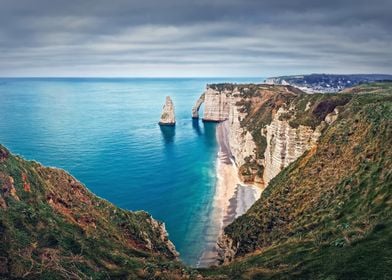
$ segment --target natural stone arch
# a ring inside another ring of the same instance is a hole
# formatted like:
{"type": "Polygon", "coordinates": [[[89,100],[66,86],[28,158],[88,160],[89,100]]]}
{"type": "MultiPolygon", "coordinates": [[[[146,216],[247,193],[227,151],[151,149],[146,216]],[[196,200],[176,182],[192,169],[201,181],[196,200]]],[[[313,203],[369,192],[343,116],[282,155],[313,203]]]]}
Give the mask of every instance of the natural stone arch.
{"type": "Polygon", "coordinates": [[[205,98],[205,93],[203,93],[196,102],[193,108],[192,109],[192,118],[194,119],[198,119],[199,117],[199,110],[201,106],[204,102],[205,98]]]}

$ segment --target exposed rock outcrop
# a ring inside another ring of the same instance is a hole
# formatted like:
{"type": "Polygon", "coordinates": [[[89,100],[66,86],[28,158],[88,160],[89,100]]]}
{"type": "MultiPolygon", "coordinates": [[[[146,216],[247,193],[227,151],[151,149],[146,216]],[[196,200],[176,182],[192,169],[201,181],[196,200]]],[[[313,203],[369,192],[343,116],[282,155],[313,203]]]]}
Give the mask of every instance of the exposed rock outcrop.
{"type": "Polygon", "coordinates": [[[163,125],[174,126],[176,122],[175,118],[175,114],[174,105],[170,97],[171,96],[166,96],[166,100],[164,105],[159,123],[159,125],[163,125]]]}
{"type": "Polygon", "coordinates": [[[198,115],[198,111],[202,103],[204,102],[204,108],[203,121],[222,122],[220,121],[228,120],[230,129],[228,131],[229,142],[231,150],[238,166],[242,166],[246,161],[248,159],[254,156],[256,147],[251,135],[245,128],[241,126],[241,121],[248,115],[241,109],[242,105],[240,104],[243,99],[239,90],[237,87],[232,88],[230,87],[226,88],[224,84],[220,85],[209,85],[206,90],[197,101],[192,110],[192,116],[197,119],[198,115]]]}
{"type": "Polygon", "coordinates": [[[9,176],[5,173],[0,171],[0,175],[1,191],[0,195],[4,197],[4,198],[9,197],[11,197],[18,201],[20,200],[17,194],[17,191],[14,185],[14,178],[11,176],[9,176]]]}
{"type": "Polygon", "coordinates": [[[193,116],[198,115],[198,109],[204,99],[204,121],[221,121],[228,120],[229,126],[228,130],[230,147],[239,169],[240,177],[243,182],[257,184],[263,187],[283,168],[301,155],[305,150],[310,148],[317,140],[318,133],[313,134],[313,129],[309,127],[291,128],[288,121],[280,123],[279,119],[283,111],[277,115],[277,111],[301,92],[290,87],[261,85],[246,85],[219,84],[215,85],[208,85],[206,90],[199,99],[193,109],[193,116]],[[260,114],[263,124],[260,131],[254,131],[258,128],[251,125],[252,119],[255,114],[260,114]],[[263,147],[255,141],[255,136],[269,143],[268,147],[263,147]],[[290,98],[277,98],[281,94],[286,95],[290,98]],[[308,142],[308,135],[311,139],[308,142]],[[274,136],[278,133],[278,137],[274,136]]]}
{"type": "Polygon", "coordinates": [[[325,118],[325,122],[329,125],[336,121],[338,117],[338,114],[339,112],[337,108],[335,108],[333,112],[329,113],[325,118]]]}
{"type": "Polygon", "coordinates": [[[335,97],[325,100],[317,95],[309,95],[291,86],[245,84],[241,85],[233,84],[210,84],[201,96],[193,109],[193,116],[198,116],[198,109],[204,100],[204,111],[203,120],[220,122],[228,119],[229,126],[228,133],[230,148],[237,164],[241,180],[246,183],[256,184],[262,187],[266,187],[270,180],[291,163],[316,144],[323,128],[336,120],[338,115],[338,107],[348,102],[345,97],[341,98],[335,97]]]}
{"type": "MultiPolygon", "coordinates": [[[[157,232],[158,239],[166,246],[170,256],[175,257],[175,258],[179,257],[179,254],[175,248],[174,244],[170,241],[168,237],[168,233],[165,227],[165,224],[161,222],[154,219],[151,216],[146,219],[147,224],[148,223],[149,223],[154,231],[157,232]]],[[[148,235],[144,233],[146,239],[146,243],[147,243],[146,247],[151,250],[159,250],[159,248],[154,248],[154,246],[153,242],[149,239],[148,235]]]]}
{"type": "MultiPolygon", "coordinates": [[[[241,125],[241,123],[246,117],[247,113],[242,110],[241,100],[243,99],[240,95],[238,91],[234,91],[230,99],[229,118],[229,140],[230,148],[235,159],[237,166],[241,167],[248,161],[251,159],[255,160],[256,145],[250,132],[246,128],[241,125]]],[[[250,180],[243,176],[240,176],[242,181],[246,182],[246,183],[250,182],[254,183],[254,179],[250,180]]]]}
{"type": "Polygon", "coordinates": [[[204,93],[204,104],[205,102],[204,110],[203,121],[213,121],[218,122],[223,121],[228,119],[230,106],[231,91],[219,91],[211,87],[207,87],[206,91],[204,93]]]}
{"type": "Polygon", "coordinates": [[[288,120],[280,120],[283,115],[289,112],[282,107],[281,106],[273,117],[272,122],[263,129],[262,132],[266,138],[267,144],[264,155],[264,169],[263,180],[266,185],[284,168],[294,161],[313,146],[316,145],[318,139],[321,134],[321,128],[325,125],[323,124],[314,129],[308,126],[300,125],[296,128],[291,127],[288,120]]]}
{"type": "Polygon", "coordinates": [[[6,149],[2,148],[0,148],[0,163],[4,161],[8,158],[9,154],[9,153],[6,149]]]}
{"type": "Polygon", "coordinates": [[[238,247],[233,244],[233,239],[232,239],[225,234],[222,234],[219,238],[217,242],[218,258],[218,263],[222,265],[223,264],[227,264],[234,260],[236,254],[237,248],[238,247]]]}
{"type": "MultiPolygon", "coordinates": [[[[391,228],[390,207],[391,203],[390,172],[392,165],[391,144],[392,86],[382,83],[377,94],[335,94],[320,94],[300,96],[280,107],[272,114],[271,122],[261,130],[267,141],[265,153],[265,181],[269,181],[268,186],[259,199],[247,212],[225,228],[224,233],[219,242],[221,263],[227,263],[236,258],[235,267],[249,266],[249,273],[277,267],[283,278],[293,274],[293,278],[308,278],[311,268],[313,278],[322,278],[326,271],[337,271],[346,260],[350,260],[350,270],[340,274],[341,278],[353,272],[363,275],[368,270],[379,278],[391,270],[387,266],[377,272],[371,269],[374,263],[378,263],[380,256],[389,258],[390,252],[388,245],[391,228]],[[362,256],[372,263],[365,268],[363,259],[356,261],[358,254],[361,250],[370,252],[362,256]],[[336,258],[331,264],[324,265],[324,260],[330,260],[336,258]],[[322,260],[311,265],[307,265],[316,259],[322,260]],[[282,166],[286,166],[291,162],[289,166],[280,172],[282,166]],[[259,270],[253,267],[258,262],[259,270]],[[343,260],[335,257],[344,255],[343,260]],[[271,180],[276,172],[280,173],[271,180]],[[372,251],[366,251],[370,248],[376,248],[372,251]],[[306,270],[302,268],[306,262],[306,270]]],[[[365,91],[370,86],[364,85],[365,91]]],[[[258,276],[263,274],[249,274],[258,276]]]]}
{"type": "Polygon", "coordinates": [[[199,117],[199,110],[204,101],[205,97],[205,94],[203,93],[196,102],[193,108],[192,109],[192,118],[194,119],[198,119],[199,117]]]}
{"type": "Polygon", "coordinates": [[[0,167],[0,275],[7,279],[21,278],[36,279],[48,275],[52,278],[87,279],[112,278],[117,277],[131,279],[153,279],[148,275],[167,273],[169,279],[184,279],[186,272],[182,271],[182,266],[177,261],[178,253],[169,239],[164,224],[154,219],[147,213],[143,211],[132,212],[118,208],[110,203],[95,196],[82,184],[63,170],[45,167],[35,162],[27,161],[13,155],[0,145],[2,160],[0,167]],[[168,261],[172,266],[168,272],[168,261]],[[143,270],[148,266],[148,271],[143,270]],[[157,265],[162,265],[162,269],[157,265]]]}

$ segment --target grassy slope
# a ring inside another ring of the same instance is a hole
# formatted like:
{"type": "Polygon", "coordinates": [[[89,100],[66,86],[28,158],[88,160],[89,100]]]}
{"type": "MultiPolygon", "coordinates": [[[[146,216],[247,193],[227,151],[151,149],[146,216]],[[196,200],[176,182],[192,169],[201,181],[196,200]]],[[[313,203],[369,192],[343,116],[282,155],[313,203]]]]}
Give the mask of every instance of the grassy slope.
{"type": "Polygon", "coordinates": [[[0,144],[0,278],[23,277],[45,279],[83,279],[90,277],[97,279],[119,278],[144,279],[158,275],[162,277],[179,277],[188,273],[177,260],[161,235],[156,222],[146,212],[131,212],[120,209],[110,203],[95,196],[71,176],[62,170],[44,167],[36,162],[28,161],[12,155],[0,144]]]}
{"type": "Polygon", "coordinates": [[[352,93],[356,93],[347,104],[343,106],[338,120],[324,131],[317,148],[308,152],[284,170],[273,180],[253,207],[225,229],[225,233],[238,244],[237,259],[234,263],[215,269],[203,271],[205,275],[219,275],[234,279],[392,279],[392,196],[392,84],[361,85],[352,93]]]}
{"type": "MultiPolygon", "coordinates": [[[[279,174],[270,184],[260,200],[247,212],[224,231],[239,244],[236,261],[227,266],[200,270],[207,278],[242,279],[386,279],[392,278],[392,243],[391,195],[392,87],[389,83],[369,86],[364,85],[345,95],[350,101],[342,109],[338,120],[324,132],[317,149],[311,150],[279,174]]],[[[134,213],[120,209],[90,193],[87,189],[64,171],[44,167],[12,155],[0,145],[0,278],[21,277],[47,279],[60,279],[64,278],[83,279],[89,276],[95,279],[117,278],[126,279],[178,279],[197,274],[194,270],[184,267],[176,261],[147,213],[141,212],[134,213]]],[[[314,98],[315,102],[310,112],[319,112],[318,106],[328,99],[341,97],[313,95],[294,99],[299,102],[304,98],[314,98]]],[[[318,123],[307,113],[295,117],[302,122],[318,123]]]]}
{"type": "Polygon", "coordinates": [[[244,84],[240,85],[234,84],[214,84],[209,87],[219,91],[233,91],[235,87],[239,92],[241,99],[236,105],[241,106],[240,111],[246,113],[246,117],[241,121],[241,126],[251,133],[256,146],[256,152],[254,157],[250,157],[246,159],[246,163],[239,167],[239,172],[242,180],[246,182],[253,183],[256,174],[262,179],[264,166],[260,163],[264,158],[264,153],[267,146],[266,137],[262,134],[262,130],[271,123],[273,115],[277,112],[280,107],[284,107],[288,112],[285,117],[293,128],[301,125],[308,126],[314,129],[319,125],[326,115],[330,113],[337,107],[342,106],[350,100],[353,95],[349,94],[342,95],[340,94],[315,94],[309,95],[296,88],[291,86],[256,84],[244,84]],[[304,109],[309,106],[308,110],[304,109]]]}

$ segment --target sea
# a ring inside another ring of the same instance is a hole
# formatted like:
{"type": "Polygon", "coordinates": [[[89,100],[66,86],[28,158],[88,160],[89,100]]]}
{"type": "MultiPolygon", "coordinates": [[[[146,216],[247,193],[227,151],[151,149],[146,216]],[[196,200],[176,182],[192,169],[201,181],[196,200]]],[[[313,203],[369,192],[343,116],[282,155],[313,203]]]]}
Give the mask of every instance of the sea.
{"type": "Polygon", "coordinates": [[[261,83],[263,78],[0,78],[0,142],[14,153],[29,159],[38,161],[45,165],[64,169],[69,172],[96,194],[119,207],[134,211],[139,210],[147,211],[155,218],[164,222],[169,235],[180,254],[180,258],[187,264],[195,266],[200,258],[208,238],[205,230],[212,223],[211,212],[216,182],[217,144],[215,132],[215,123],[204,123],[200,120],[191,120],[191,109],[208,84],[225,82],[240,83],[261,83]],[[170,95],[174,103],[177,123],[175,127],[160,127],[158,123],[166,95],[170,95]]]}

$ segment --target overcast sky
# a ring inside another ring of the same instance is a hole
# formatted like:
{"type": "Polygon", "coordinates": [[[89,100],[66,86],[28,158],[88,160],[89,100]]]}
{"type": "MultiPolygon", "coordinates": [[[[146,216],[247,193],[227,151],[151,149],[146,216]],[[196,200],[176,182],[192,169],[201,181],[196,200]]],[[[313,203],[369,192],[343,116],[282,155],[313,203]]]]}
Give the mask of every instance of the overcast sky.
{"type": "Polygon", "coordinates": [[[261,77],[277,75],[320,72],[327,73],[392,73],[392,0],[331,0],[327,1],[305,0],[103,0],[0,0],[0,76],[207,76],[242,76],[261,77]]]}

